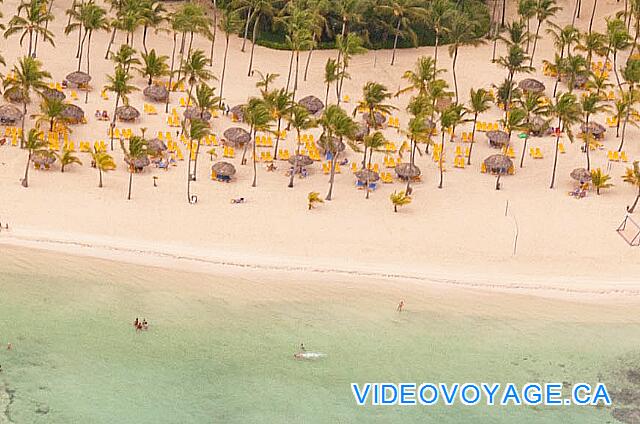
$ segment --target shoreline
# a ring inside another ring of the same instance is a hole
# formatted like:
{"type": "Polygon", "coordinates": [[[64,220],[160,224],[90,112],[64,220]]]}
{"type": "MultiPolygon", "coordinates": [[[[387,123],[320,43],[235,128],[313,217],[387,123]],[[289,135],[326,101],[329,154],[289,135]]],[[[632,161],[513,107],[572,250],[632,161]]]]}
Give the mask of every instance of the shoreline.
{"type": "Polygon", "coordinates": [[[418,268],[402,271],[393,264],[379,265],[372,267],[367,265],[357,266],[332,261],[333,267],[321,260],[303,260],[296,258],[256,254],[239,256],[212,249],[200,249],[156,244],[152,246],[136,240],[100,238],[76,234],[75,238],[63,237],[59,234],[51,233],[37,235],[24,230],[16,232],[12,229],[12,234],[0,233],[0,245],[104,260],[172,270],[180,270],[211,275],[225,274],[234,276],[250,274],[261,276],[283,275],[321,278],[346,277],[359,280],[368,279],[444,286],[448,288],[506,292],[568,300],[621,300],[619,296],[630,297],[640,296],[640,283],[632,281],[597,280],[566,276],[555,277],[554,281],[542,282],[540,277],[525,274],[498,276],[494,274],[480,275],[458,272],[443,272],[436,269],[418,268]]]}

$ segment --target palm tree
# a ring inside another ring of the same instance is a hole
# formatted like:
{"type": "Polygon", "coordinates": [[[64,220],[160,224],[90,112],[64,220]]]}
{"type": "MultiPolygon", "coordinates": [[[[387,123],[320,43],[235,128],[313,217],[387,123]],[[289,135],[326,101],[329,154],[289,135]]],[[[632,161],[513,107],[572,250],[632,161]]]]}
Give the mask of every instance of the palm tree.
{"type": "MultiPolygon", "coordinates": [[[[170,18],[169,18],[173,41],[172,46],[171,64],[169,74],[169,85],[168,89],[170,93],[174,87],[173,79],[174,73],[175,55],[177,44],[177,38],[179,33],[185,34],[188,23],[188,19],[184,13],[184,7],[170,15],[170,18]]],[[[168,113],[169,97],[168,95],[165,104],[165,113],[168,113]]]]}
{"type": "MultiPolygon", "coordinates": [[[[246,106],[244,106],[243,113],[245,122],[250,125],[250,133],[252,134],[253,158],[253,169],[254,173],[253,178],[252,187],[256,187],[257,183],[257,156],[255,139],[258,131],[267,131],[271,120],[271,114],[267,104],[261,99],[257,98],[251,98],[246,106]]],[[[245,153],[246,151],[246,143],[245,145],[245,153]]]]}
{"type": "Polygon", "coordinates": [[[70,165],[75,164],[82,165],[82,161],[68,149],[64,149],[62,153],[54,153],[60,162],[61,164],[61,172],[64,173],[66,167],[70,165]]]}
{"type": "MultiPolygon", "coordinates": [[[[414,100],[407,109],[413,116],[409,121],[406,133],[410,141],[410,155],[409,160],[410,168],[414,170],[415,162],[415,154],[419,144],[424,143],[428,145],[431,141],[433,126],[432,122],[427,117],[428,110],[424,108],[412,108],[411,105],[414,104],[419,103],[423,105],[427,104],[428,99],[424,98],[422,100],[418,98],[416,103],[414,100]]],[[[410,186],[411,178],[407,178],[406,194],[412,191],[410,186]]]]}
{"type": "Polygon", "coordinates": [[[526,20],[526,35],[527,33],[526,42],[526,46],[525,50],[528,54],[529,50],[530,42],[533,39],[530,28],[530,19],[536,16],[536,0],[519,0],[518,7],[518,13],[523,20],[526,20]]]}
{"type": "Polygon", "coordinates": [[[594,54],[604,56],[605,56],[607,52],[607,38],[604,34],[596,32],[591,32],[582,34],[581,41],[575,46],[575,50],[586,52],[586,60],[589,65],[594,54]]]}
{"type": "Polygon", "coordinates": [[[427,10],[424,6],[424,2],[420,0],[388,0],[387,3],[376,7],[375,10],[383,14],[390,14],[396,21],[395,27],[393,31],[394,35],[394,39],[391,62],[392,67],[395,62],[396,52],[398,41],[400,37],[408,37],[415,47],[417,44],[417,36],[411,25],[412,21],[418,19],[423,19],[426,15],[427,10]]]}
{"type": "Polygon", "coordinates": [[[444,151],[445,129],[451,128],[455,131],[456,126],[465,121],[464,116],[467,112],[462,104],[453,103],[440,114],[440,123],[442,135],[441,136],[441,140],[439,160],[439,164],[440,181],[438,187],[439,189],[443,188],[443,171],[444,151]]]}
{"type": "Polygon", "coordinates": [[[304,81],[306,81],[313,51],[321,37],[324,30],[330,31],[329,30],[328,22],[326,17],[328,14],[331,5],[329,0],[311,0],[306,3],[306,10],[308,14],[310,29],[312,33],[312,41],[307,58],[305,68],[304,77],[304,81]]]}
{"type": "Polygon", "coordinates": [[[204,52],[201,50],[197,49],[192,51],[185,61],[182,63],[181,70],[184,74],[184,76],[189,86],[188,96],[190,99],[194,87],[199,83],[208,81],[213,78],[215,78],[211,71],[207,70],[207,59],[204,52]]]}
{"type": "MultiPolygon", "coordinates": [[[[391,98],[391,95],[388,91],[387,87],[377,82],[367,82],[362,90],[362,98],[354,109],[353,114],[355,116],[358,110],[364,110],[368,115],[366,122],[367,126],[376,130],[380,129],[376,117],[377,114],[389,114],[392,110],[397,109],[393,106],[385,103],[382,103],[391,98]]],[[[362,165],[362,169],[365,169],[367,154],[367,146],[365,142],[364,155],[362,165]]]]}
{"type": "Polygon", "coordinates": [[[617,68],[617,56],[618,52],[626,50],[630,45],[630,36],[624,22],[620,19],[610,19],[606,18],[607,26],[607,30],[606,34],[608,42],[607,54],[605,60],[605,68],[607,62],[609,59],[609,55],[612,54],[613,58],[613,68],[620,91],[622,91],[622,87],[617,68]]]}
{"type": "Polygon", "coordinates": [[[276,140],[274,148],[274,155],[273,153],[274,160],[277,160],[277,156],[281,132],[281,127],[282,119],[286,117],[291,112],[293,105],[292,94],[287,92],[284,88],[279,89],[271,92],[263,92],[263,98],[267,106],[271,113],[271,116],[277,121],[276,136],[276,140]]]}
{"type": "Polygon", "coordinates": [[[252,4],[252,18],[254,22],[252,33],[252,45],[250,55],[249,67],[247,76],[251,76],[252,67],[253,65],[254,49],[255,47],[257,34],[261,18],[266,17],[271,17],[274,15],[274,11],[273,4],[272,0],[251,0],[252,4]]]}
{"type": "Polygon", "coordinates": [[[24,1],[18,6],[18,14],[12,17],[8,23],[8,27],[3,36],[7,38],[15,34],[20,34],[20,45],[22,46],[24,40],[28,35],[29,39],[28,57],[36,56],[36,45],[38,34],[45,41],[49,42],[52,46],[56,46],[53,40],[53,33],[47,29],[47,22],[53,20],[54,16],[47,11],[45,0],[29,0],[28,2],[24,1]],[[19,16],[23,10],[25,13],[25,17],[19,16]]]}
{"type": "Polygon", "coordinates": [[[308,205],[308,209],[310,210],[314,208],[316,204],[320,203],[324,203],[324,200],[320,197],[320,193],[316,192],[309,192],[307,197],[308,205]]]}
{"type": "Polygon", "coordinates": [[[344,37],[340,35],[336,37],[336,47],[340,54],[341,60],[338,60],[339,74],[339,80],[336,86],[336,90],[338,105],[341,100],[343,82],[346,77],[348,77],[347,69],[353,55],[363,54],[366,50],[362,45],[363,41],[359,36],[353,33],[350,33],[344,37]]]}
{"type": "Polygon", "coordinates": [[[115,54],[111,54],[110,59],[117,65],[121,66],[128,73],[132,65],[140,65],[141,63],[139,59],[135,56],[136,50],[132,47],[127,44],[122,44],[118,50],[115,54]]]}
{"type": "Polygon", "coordinates": [[[261,93],[263,97],[269,92],[269,85],[273,84],[280,75],[276,73],[268,73],[264,74],[258,70],[253,71],[259,75],[259,81],[255,83],[256,88],[260,89],[261,93]]]}
{"type": "Polygon", "coordinates": [[[112,92],[116,94],[116,97],[113,116],[111,126],[111,150],[113,150],[114,132],[113,130],[116,125],[116,112],[119,105],[120,99],[122,99],[124,104],[128,105],[128,95],[134,91],[139,89],[129,83],[131,77],[120,64],[115,70],[114,75],[107,75],[109,83],[103,87],[104,90],[112,92]]]}
{"type": "Polygon", "coordinates": [[[511,100],[513,96],[512,83],[513,85],[514,77],[517,73],[527,73],[532,72],[534,68],[525,64],[527,57],[522,47],[518,45],[510,45],[507,56],[500,57],[497,62],[501,67],[507,68],[508,74],[507,78],[508,84],[508,89],[506,101],[504,105],[505,114],[509,111],[511,100]]]}
{"type": "Polygon", "coordinates": [[[318,122],[323,129],[323,133],[320,138],[319,142],[324,151],[331,154],[331,171],[329,183],[329,190],[325,200],[332,200],[332,194],[335,176],[335,167],[343,138],[352,139],[357,129],[357,125],[349,115],[338,105],[330,105],[324,110],[322,115],[318,122]]]}
{"type": "Polygon", "coordinates": [[[141,54],[142,61],[143,65],[137,70],[141,75],[148,78],[148,86],[151,86],[153,79],[169,75],[168,56],[164,55],[157,55],[154,48],[150,52],[141,54]]]}
{"type": "Polygon", "coordinates": [[[533,38],[533,35],[529,33],[526,28],[525,23],[521,20],[516,20],[512,22],[507,24],[504,29],[505,35],[498,34],[497,39],[504,42],[506,46],[510,46],[515,44],[525,48],[525,52],[526,50],[525,45],[528,45],[533,38]]]}
{"type": "Polygon", "coordinates": [[[633,213],[637,205],[640,198],[640,164],[637,160],[633,162],[633,167],[629,168],[630,167],[626,168],[626,172],[623,177],[623,181],[633,185],[633,186],[637,187],[638,191],[634,202],[631,207],[627,207],[627,211],[630,213],[633,213]]]}
{"type": "Polygon", "coordinates": [[[221,71],[219,92],[220,94],[220,101],[219,105],[221,108],[223,96],[223,87],[225,75],[228,51],[230,38],[230,34],[237,33],[240,27],[240,21],[236,13],[229,7],[223,8],[219,26],[220,30],[225,33],[225,49],[223,58],[222,73],[221,71]]]}
{"type": "Polygon", "coordinates": [[[586,153],[587,166],[587,170],[590,170],[590,157],[589,153],[590,149],[590,138],[593,136],[589,130],[589,121],[590,117],[598,113],[606,112],[609,110],[609,106],[604,103],[605,99],[596,93],[592,92],[581,97],[581,107],[584,119],[583,120],[585,126],[583,131],[584,143],[584,149],[586,153]]]}
{"type": "Polygon", "coordinates": [[[394,191],[395,192],[390,195],[391,204],[392,203],[394,208],[394,212],[398,213],[398,207],[404,206],[410,204],[412,200],[411,196],[407,195],[404,190],[398,193],[394,191]]]}
{"type": "Polygon", "coordinates": [[[571,126],[580,121],[581,115],[581,107],[575,95],[571,93],[559,93],[549,108],[549,114],[557,119],[557,126],[559,130],[556,133],[556,139],[554,161],[552,177],[550,187],[552,190],[554,187],[556,170],[557,168],[557,163],[560,137],[562,132],[566,132],[569,138],[573,143],[573,134],[571,126]]]}
{"type": "Polygon", "coordinates": [[[467,158],[467,164],[471,166],[471,159],[472,151],[475,140],[476,127],[478,116],[490,109],[493,98],[490,92],[482,88],[476,90],[470,89],[469,110],[473,115],[473,126],[471,139],[470,141],[469,154],[467,158]]]}
{"type": "Polygon", "coordinates": [[[536,18],[538,22],[535,34],[533,49],[531,54],[529,66],[532,66],[539,36],[540,29],[543,23],[556,14],[561,8],[556,5],[556,0],[538,0],[536,4],[535,11],[536,18]]]}
{"type": "Polygon", "coordinates": [[[582,55],[569,55],[562,63],[561,73],[568,77],[568,84],[569,92],[572,92],[575,87],[576,80],[580,77],[585,77],[588,73],[588,67],[587,63],[585,59],[582,55]]]}
{"type": "Polygon", "coordinates": [[[459,12],[456,12],[451,19],[448,32],[447,39],[450,42],[449,47],[449,55],[453,57],[452,64],[452,73],[453,77],[456,102],[458,102],[458,88],[456,71],[456,65],[459,47],[464,46],[477,46],[484,43],[484,40],[476,36],[477,24],[476,22],[469,20],[469,17],[459,12]]]}
{"type": "Polygon", "coordinates": [[[99,150],[95,149],[91,152],[92,160],[99,172],[99,183],[98,187],[101,188],[103,187],[103,182],[102,173],[105,172],[111,171],[116,169],[116,165],[112,156],[105,152],[99,150]]]}
{"type": "Polygon", "coordinates": [[[32,158],[35,153],[41,153],[46,152],[46,148],[47,144],[44,140],[42,133],[33,127],[32,130],[31,128],[25,140],[23,136],[24,142],[24,146],[28,151],[28,159],[26,165],[24,178],[21,181],[22,186],[26,188],[28,187],[28,174],[30,163],[32,158]]]}
{"type": "MultiPolygon", "coordinates": [[[[296,130],[296,149],[295,153],[296,161],[300,154],[301,138],[301,131],[311,128],[316,126],[316,122],[311,116],[308,110],[304,107],[298,104],[294,104],[285,116],[290,126],[296,130]]],[[[298,163],[296,162],[291,173],[288,187],[292,189],[294,185],[293,181],[298,168],[298,163]]]]}
{"type": "MultiPolygon", "coordinates": [[[[205,120],[205,113],[219,103],[219,98],[215,94],[215,89],[204,83],[200,83],[196,88],[195,96],[192,99],[195,106],[200,113],[199,118],[195,119],[204,123],[209,132],[209,126],[205,120]]],[[[197,178],[197,163],[199,155],[200,142],[198,142],[196,150],[193,177],[194,182],[197,178]]],[[[194,135],[194,130],[190,126],[190,133],[194,135]]],[[[200,140],[204,136],[196,138],[192,138],[192,140],[200,140]]],[[[198,132],[202,132],[198,127],[198,132]]]]}
{"type": "Polygon", "coordinates": [[[626,67],[622,70],[622,75],[629,87],[627,96],[628,106],[626,109],[626,115],[622,130],[621,142],[618,151],[622,151],[624,143],[627,124],[628,124],[630,113],[634,104],[638,99],[638,95],[635,89],[636,84],[640,83],[640,59],[631,59],[627,61],[626,67]]]}
{"type": "Polygon", "coordinates": [[[293,92],[294,94],[293,98],[295,99],[295,92],[297,91],[299,75],[299,54],[301,50],[310,50],[315,43],[312,31],[309,29],[312,24],[310,16],[301,6],[298,2],[290,2],[281,13],[288,11],[290,12],[276,21],[283,23],[285,31],[285,43],[287,47],[291,52],[286,87],[288,92],[293,71],[294,58],[295,60],[295,71],[293,92]]]}
{"type": "MultiPolygon", "coordinates": [[[[94,31],[106,31],[109,27],[109,22],[107,16],[107,11],[103,8],[97,5],[92,0],[87,3],[83,3],[80,7],[79,14],[80,21],[79,23],[84,29],[84,33],[87,40],[86,56],[87,68],[87,73],[90,74],[90,56],[91,38],[94,31]]],[[[80,51],[78,65],[78,72],[80,69],[82,54],[82,49],[84,45],[84,37],[80,47],[80,51]]]]}
{"type": "Polygon", "coordinates": [[[339,80],[340,76],[339,67],[335,59],[328,58],[326,64],[325,63],[324,81],[326,85],[325,104],[326,105],[328,104],[328,100],[330,88],[331,84],[335,83],[339,80]]]}
{"type": "Polygon", "coordinates": [[[437,65],[438,49],[441,37],[448,32],[447,23],[454,11],[452,4],[449,0],[432,0],[427,8],[426,19],[426,23],[435,33],[434,65],[434,69],[437,65]]]}
{"type": "MultiPolygon", "coordinates": [[[[522,126],[525,131],[524,143],[521,156],[520,166],[522,169],[526,150],[527,152],[527,144],[529,136],[534,124],[534,118],[539,118],[542,116],[548,115],[548,104],[541,102],[544,96],[543,93],[528,92],[523,96],[518,96],[516,103],[519,109],[522,109],[525,113],[524,122],[522,126]]],[[[544,121],[542,127],[548,127],[547,121],[544,121]]]]}
{"type": "Polygon", "coordinates": [[[130,175],[129,180],[127,200],[131,200],[132,182],[133,175],[136,171],[136,162],[142,160],[147,157],[147,141],[142,137],[138,136],[134,136],[130,138],[128,150],[124,145],[124,141],[120,139],[120,144],[123,151],[130,175]]]}
{"type": "Polygon", "coordinates": [[[189,145],[188,154],[187,192],[187,201],[191,204],[191,197],[190,186],[192,181],[196,181],[197,177],[197,160],[202,139],[210,134],[209,125],[204,121],[200,119],[194,119],[190,121],[187,135],[190,141],[189,145]],[[196,150],[195,155],[192,155],[192,149],[193,143],[196,143],[196,150]],[[191,166],[192,160],[192,156],[195,156],[193,171],[191,166]]]}
{"type": "Polygon", "coordinates": [[[148,29],[150,27],[157,31],[158,27],[167,19],[166,14],[167,11],[161,2],[152,0],[144,0],[141,5],[141,16],[143,23],[143,36],[142,41],[145,54],[148,53],[146,42],[148,29]]]}
{"type": "Polygon", "coordinates": [[[42,124],[45,122],[49,132],[54,131],[54,128],[60,128],[64,130],[68,130],[67,125],[69,121],[64,112],[66,108],[64,101],[58,98],[49,98],[45,97],[40,105],[40,114],[39,114],[35,125],[42,130],[42,124]]]}
{"type": "Polygon", "coordinates": [[[14,92],[19,92],[22,99],[23,107],[23,114],[21,124],[22,131],[21,134],[21,146],[24,146],[25,124],[25,120],[27,113],[27,104],[30,100],[30,95],[33,91],[39,94],[48,86],[45,80],[51,78],[51,74],[41,69],[42,64],[38,59],[26,56],[19,60],[18,64],[14,66],[12,71],[13,77],[3,79],[4,93],[5,97],[14,92]]]}
{"type": "Polygon", "coordinates": [[[434,59],[426,56],[421,56],[417,61],[414,70],[408,70],[404,72],[402,78],[408,81],[408,86],[400,90],[396,93],[396,97],[407,92],[417,91],[419,95],[426,95],[428,90],[429,83],[434,80],[437,75],[444,71],[436,69],[436,63],[434,59]]]}
{"type": "Polygon", "coordinates": [[[591,184],[596,190],[597,195],[600,195],[600,190],[602,189],[609,188],[613,186],[613,184],[609,183],[610,177],[608,174],[604,174],[600,168],[595,169],[591,171],[591,184]]]}
{"type": "MultiPolygon", "coordinates": [[[[374,151],[380,151],[384,147],[387,142],[386,138],[384,136],[381,132],[377,131],[364,137],[364,141],[365,151],[368,150],[369,152],[369,157],[367,167],[367,169],[371,169],[372,161],[372,156],[374,151]]],[[[366,188],[366,194],[365,198],[369,198],[370,191],[369,184],[369,173],[367,173],[366,188]]]]}

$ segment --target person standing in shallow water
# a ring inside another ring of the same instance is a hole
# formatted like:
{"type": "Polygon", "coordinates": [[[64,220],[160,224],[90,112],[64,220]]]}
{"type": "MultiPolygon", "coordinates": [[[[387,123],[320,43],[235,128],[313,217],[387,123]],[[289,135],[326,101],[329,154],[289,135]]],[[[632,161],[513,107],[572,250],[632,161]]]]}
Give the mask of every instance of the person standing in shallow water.
{"type": "Polygon", "coordinates": [[[404,300],[401,300],[398,305],[397,308],[397,312],[402,312],[404,307],[404,300]]]}

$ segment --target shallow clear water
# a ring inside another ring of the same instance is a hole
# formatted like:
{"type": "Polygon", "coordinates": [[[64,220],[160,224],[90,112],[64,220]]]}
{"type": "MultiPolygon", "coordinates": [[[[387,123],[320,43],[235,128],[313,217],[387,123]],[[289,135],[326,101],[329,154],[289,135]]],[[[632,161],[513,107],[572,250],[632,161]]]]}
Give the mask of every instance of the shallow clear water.
{"type": "MultiPolygon", "coordinates": [[[[546,318],[543,310],[539,319],[498,319],[478,312],[449,314],[429,309],[398,314],[391,310],[382,312],[377,298],[335,298],[354,295],[354,291],[323,293],[321,285],[313,295],[302,293],[279,300],[278,293],[266,296],[264,289],[254,302],[251,293],[261,282],[186,273],[17,249],[4,249],[0,259],[0,347],[12,341],[14,350],[0,349],[0,383],[13,395],[6,415],[13,423],[275,423],[428,422],[439,423],[562,422],[591,423],[614,422],[608,410],[589,407],[403,407],[356,407],[349,387],[350,382],[476,382],[581,381],[596,382],[621,356],[635,353],[640,341],[638,324],[583,324],[569,318],[546,318]],[[302,340],[310,350],[328,353],[327,357],[317,361],[295,361],[291,355],[302,340]],[[137,335],[130,324],[136,316],[149,318],[151,330],[137,335]]],[[[0,406],[0,424],[5,419],[0,406]]]]}

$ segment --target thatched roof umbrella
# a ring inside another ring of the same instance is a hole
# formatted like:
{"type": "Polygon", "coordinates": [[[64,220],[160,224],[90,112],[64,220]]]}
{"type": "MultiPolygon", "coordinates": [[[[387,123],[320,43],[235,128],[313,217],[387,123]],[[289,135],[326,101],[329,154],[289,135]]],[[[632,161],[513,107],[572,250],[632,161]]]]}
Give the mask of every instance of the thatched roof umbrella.
{"type": "Polygon", "coordinates": [[[239,127],[232,127],[224,131],[223,135],[225,144],[233,146],[241,146],[247,143],[251,143],[251,137],[250,133],[243,128],[239,127]]]}
{"type": "Polygon", "coordinates": [[[148,154],[152,157],[157,157],[161,156],[164,152],[168,150],[167,145],[161,140],[157,138],[153,138],[147,142],[147,150],[148,154]]]}
{"type": "Polygon", "coordinates": [[[211,119],[212,115],[208,110],[204,110],[203,114],[201,108],[192,107],[188,107],[185,109],[184,116],[185,118],[190,120],[197,119],[208,121],[211,119]]]}
{"type": "Polygon", "coordinates": [[[532,119],[531,124],[531,134],[535,136],[542,136],[549,130],[550,126],[549,121],[541,117],[537,116],[532,119]]]}
{"type": "Polygon", "coordinates": [[[293,156],[288,159],[288,161],[291,165],[306,166],[310,165],[314,162],[313,161],[310,157],[306,155],[299,154],[293,156]]]}
{"type": "Polygon", "coordinates": [[[9,89],[5,91],[4,95],[10,102],[15,103],[22,103],[24,98],[22,91],[17,88],[14,87],[9,89]]]}
{"type": "Polygon", "coordinates": [[[485,132],[489,140],[490,145],[495,148],[500,148],[509,143],[509,134],[503,131],[497,130],[495,131],[491,131],[485,132]]]}
{"type": "Polygon", "coordinates": [[[395,170],[397,175],[400,179],[405,180],[417,177],[421,175],[421,170],[416,165],[412,165],[409,163],[401,163],[396,165],[395,170]]]}
{"type": "MultiPolygon", "coordinates": [[[[336,137],[332,137],[331,142],[330,148],[327,150],[338,153],[343,152],[346,148],[345,143],[336,137]]],[[[324,154],[328,153],[326,152],[324,144],[324,140],[325,136],[321,136],[316,143],[320,151],[324,154]]]]}
{"type": "MultiPolygon", "coordinates": [[[[150,161],[147,155],[135,159],[133,165],[134,163],[135,170],[138,172],[142,171],[146,166],[150,165],[150,161]]],[[[128,165],[129,165],[131,160],[127,157],[123,158],[128,165]]]]}
{"type": "Polygon", "coordinates": [[[606,128],[602,125],[598,123],[594,122],[589,122],[588,129],[585,124],[581,124],[581,131],[583,134],[587,132],[588,131],[596,140],[600,140],[604,138],[604,133],[606,132],[606,128]]]}
{"type": "MultiPolygon", "coordinates": [[[[588,79],[588,75],[584,74],[579,74],[575,76],[574,83],[574,88],[578,89],[582,87],[587,83],[588,79]]],[[[569,83],[569,79],[570,80],[568,75],[561,75],[561,80],[567,83],[569,83]]]]}
{"type": "MultiPolygon", "coordinates": [[[[381,126],[386,122],[386,118],[382,113],[378,112],[374,112],[374,118],[376,122],[376,127],[380,127],[381,126]]],[[[370,114],[366,112],[362,114],[363,121],[368,124],[368,125],[373,126],[371,122],[370,121],[370,114]]]]}
{"type": "Polygon", "coordinates": [[[123,121],[134,121],[139,118],[140,112],[135,108],[126,104],[125,106],[121,106],[117,108],[115,113],[117,118],[123,121]]]}
{"type": "Polygon", "coordinates": [[[22,111],[15,106],[10,104],[5,104],[0,106],[0,125],[14,125],[21,120],[23,115],[22,111]]]}
{"type": "Polygon", "coordinates": [[[365,124],[361,122],[357,123],[357,129],[354,135],[354,139],[357,141],[361,141],[362,142],[367,135],[369,135],[370,131],[369,127],[365,124]]]}
{"type": "Polygon", "coordinates": [[[153,101],[158,102],[165,102],[169,94],[168,90],[164,86],[160,85],[152,84],[154,85],[147,86],[143,91],[143,95],[153,101]]]}
{"type": "Polygon", "coordinates": [[[507,156],[502,154],[495,154],[488,157],[484,160],[484,164],[487,171],[492,174],[497,175],[496,186],[496,190],[500,189],[499,181],[501,176],[508,174],[510,169],[513,167],[513,163],[511,159],[507,156]]]}
{"type": "Polygon", "coordinates": [[[78,106],[74,104],[67,104],[64,109],[62,113],[63,117],[65,117],[70,123],[75,124],[82,122],[84,115],[84,111],[78,106]]]}
{"type": "Polygon", "coordinates": [[[234,165],[228,162],[221,161],[216,163],[212,167],[212,171],[215,172],[217,177],[222,177],[226,179],[230,179],[236,172],[234,165]]]}
{"type": "Polygon", "coordinates": [[[438,112],[442,112],[443,111],[450,106],[453,102],[452,98],[450,97],[440,97],[436,102],[436,103],[435,107],[438,112]]]}
{"type": "Polygon", "coordinates": [[[69,85],[77,87],[86,86],[91,80],[91,76],[84,72],[80,71],[76,71],[66,75],[65,79],[69,85]]]}
{"type": "Polygon", "coordinates": [[[575,180],[580,182],[580,184],[582,184],[586,182],[590,182],[592,178],[591,173],[584,168],[575,168],[570,174],[571,178],[575,180]]]}
{"type": "Polygon", "coordinates": [[[233,117],[236,117],[234,118],[240,122],[244,122],[244,110],[243,110],[245,105],[241,104],[242,105],[237,105],[231,108],[229,111],[233,117]]]}
{"type": "Polygon", "coordinates": [[[48,151],[37,151],[32,155],[31,160],[33,163],[39,166],[43,166],[47,167],[54,163],[56,159],[55,155],[54,155],[48,151]]]}
{"type": "Polygon", "coordinates": [[[66,96],[63,92],[47,87],[42,91],[42,96],[50,100],[52,99],[65,100],[66,96]]]}
{"type": "Polygon", "coordinates": [[[535,79],[531,78],[527,78],[519,82],[518,86],[523,92],[528,93],[526,92],[535,93],[542,93],[545,89],[545,85],[541,82],[535,79]]]}
{"type": "Polygon", "coordinates": [[[298,103],[309,111],[310,114],[315,115],[324,109],[324,103],[318,98],[312,95],[300,99],[298,103]]]}
{"type": "Polygon", "coordinates": [[[378,173],[372,170],[367,169],[363,169],[356,172],[355,175],[359,182],[375,182],[379,180],[380,178],[378,173]]]}

